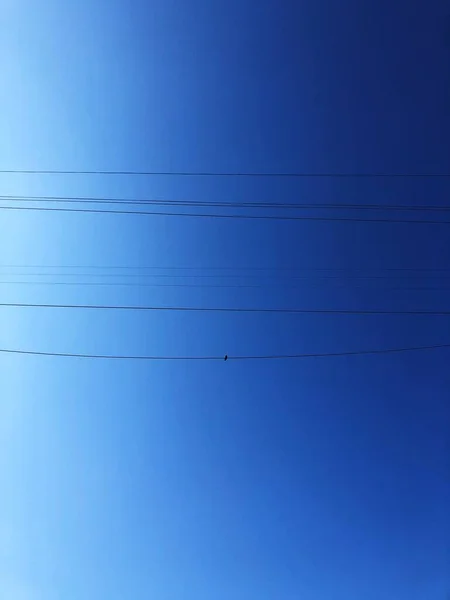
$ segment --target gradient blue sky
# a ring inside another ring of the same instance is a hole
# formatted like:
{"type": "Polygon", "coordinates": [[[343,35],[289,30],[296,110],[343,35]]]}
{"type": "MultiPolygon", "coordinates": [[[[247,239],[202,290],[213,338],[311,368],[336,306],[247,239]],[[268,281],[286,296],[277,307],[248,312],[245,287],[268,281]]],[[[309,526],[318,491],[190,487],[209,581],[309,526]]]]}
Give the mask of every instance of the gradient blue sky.
{"type": "MultiPolygon", "coordinates": [[[[442,600],[449,591],[448,434],[450,425],[448,351],[404,355],[259,363],[120,363],[0,356],[0,598],[7,600],[141,600],[248,600],[442,600]]],[[[450,122],[450,26],[448,2],[319,0],[308,2],[192,0],[40,2],[6,0],[1,7],[0,74],[0,168],[262,171],[448,171],[450,122]]],[[[67,264],[360,268],[449,267],[449,227],[425,225],[222,221],[128,216],[18,213],[0,213],[0,256],[2,264],[67,264]]],[[[148,314],[65,312],[2,308],[0,314],[0,346],[44,351],[187,355],[259,354],[339,351],[450,342],[449,320],[442,317],[316,316],[257,314],[148,314]]],[[[216,200],[348,201],[446,204],[450,183],[442,180],[267,180],[0,176],[2,194],[57,194],[216,200]]],[[[448,309],[450,292],[413,292],[304,286],[297,289],[56,289],[0,285],[3,302],[83,302],[344,308],[448,309]]]]}

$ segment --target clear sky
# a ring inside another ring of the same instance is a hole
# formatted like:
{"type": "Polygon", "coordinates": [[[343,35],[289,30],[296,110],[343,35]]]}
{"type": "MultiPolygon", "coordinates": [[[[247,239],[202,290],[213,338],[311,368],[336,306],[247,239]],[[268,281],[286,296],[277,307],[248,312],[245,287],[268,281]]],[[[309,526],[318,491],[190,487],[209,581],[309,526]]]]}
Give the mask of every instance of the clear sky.
{"type": "MultiPolygon", "coordinates": [[[[443,600],[449,589],[449,350],[422,353],[273,362],[133,363],[0,355],[0,600],[230,600],[443,600]]],[[[1,6],[0,73],[0,168],[219,171],[445,172],[449,170],[450,102],[450,21],[447,1],[394,1],[152,0],[80,0],[76,2],[7,0],[1,6]]],[[[299,268],[449,268],[449,226],[366,223],[244,221],[0,211],[0,260],[2,265],[132,265],[299,268]]],[[[183,313],[148,314],[0,308],[0,346],[4,348],[80,353],[184,355],[291,354],[450,343],[449,317],[183,313]]],[[[54,194],[238,201],[448,203],[450,184],[447,180],[356,180],[202,179],[0,175],[1,194],[54,194]]],[[[450,292],[316,285],[306,282],[296,288],[139,288],[0,285],[2,302],[49,302],[315,308],[449,309],[450,292]]]]}

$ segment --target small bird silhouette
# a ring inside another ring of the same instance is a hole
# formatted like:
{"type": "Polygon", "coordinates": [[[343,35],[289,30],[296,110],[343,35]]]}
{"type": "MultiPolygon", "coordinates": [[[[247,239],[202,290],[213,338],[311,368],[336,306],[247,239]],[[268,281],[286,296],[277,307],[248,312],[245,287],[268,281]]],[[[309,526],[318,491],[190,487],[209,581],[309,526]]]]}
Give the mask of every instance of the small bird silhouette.
{"type": "Polygon", "coordinates": [[[228,355],[226,355],[225,354],[224,361],[227,361],[228,359],[228,355]]]}

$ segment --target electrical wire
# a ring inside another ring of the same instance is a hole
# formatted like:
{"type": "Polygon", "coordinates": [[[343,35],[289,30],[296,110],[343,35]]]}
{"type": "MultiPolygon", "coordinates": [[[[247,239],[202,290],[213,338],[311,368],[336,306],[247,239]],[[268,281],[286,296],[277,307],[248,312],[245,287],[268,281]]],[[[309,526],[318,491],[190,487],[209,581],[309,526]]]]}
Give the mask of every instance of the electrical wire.
{"type": "MultiPolygon", "coordinates": [[[[275,280],[298,280],[302,281],[313,280],[361,280],[368,281],[372,280],[376,281],[381,280],[404,280],[408,281],[414,278],[414,276],[408,275],[356,275],[352,274],[348,275],[342,274],[338,275],[328,274],[322,274],[316,275],[306,274],[302,275],[270,274],[265,275],[259,274],[204,274],[184,274],[176,273],[172,274],[164,273],[153,274],[145,273],[114,273],[90,272],[86,273],[78,272],[43,272],[19,272],[15,273],[11,272],[3,273],[0,272],[0,276],[55,277],[60,277],[113,278],[117,277],[145,279],[153,278],[172,279],[258,279],[265,278],[275,280]]],[[[450,278],[450,274],[428,274],[417,276],[422,278],[445,280],[450,278]]],[[[274,280],[274,284],[279,283],[274,280]]]]}
{"type": "Polygon", "coordinates": [[[374,267],[354,268],[348,267],[344,268],[328,267],[263,267],[251,266],[247,267],[237,266],[232,267],[214,266],[210,267],[202,266],[183,266],[127,265],[85,265],[81,264],[65,265],[19,264],[7,264],[5,265],[0,265],[0,268],[19,269],[31,269],[35,268],[44,269],[103,269],[107,270],[111,269],[122,270],[175,270],[228,271],[232,270],[241,271],[286,271],[290,272],[301,271],[309,272],[314,271],[356,272],[363,271],[411,272],[450,272],[450,268],[434,268],[426,267],[422,268],[414,267],[401,267],[397,268],[389,267],[374,267]]]}
{"type": "Polygon", "coordinates": [[[151,171],[129,170],[67,170],[17,169],[2,169],[0,174],[65,175],[90,175],[113,176],[156,176],[199,177],[238,177],[261,178],[443,178],[450,177],[450,173],[386,173],[380,172],[366,173],[300,172],[230,172],[208,171],[151,171]]]}
{"type": "Polygon", "coordinates": [[[126,211],[118,210],[87,209],[81,208],[60,208],[48,207],[0,206],[0,210],[17,211],[56,212],[74,213],[97,214],[131,215],[150,216],[185,217],[220,219],[287,221],[308,221],[331,222],[399,223],[408,224],[420,224],[449,225],[450,221],[440,220],[412,219],[372,218],[332,217],[300,216],[258,215],[225,214],[203,213],[149,211],[127,210],[126,211]]]}
{"type": "MultiPolygon", "coordinates": [[[[190,284],[184,283],[176,284],[166,284],[135,282],[79,282],[65,281],[61,282],[55,281],[0,281],[0,285],[25,285],[58,286],[111,286],[136,287],[165,288],[199,288],[203,289],[208,288],[254,288],[258,289],[270,287],[276,288],[276,285],[265,284],[190,284]]],[[[291,287],[300,287],[293,284],[291,287]]]]}
{"type": "Polygon", "coordinates": [[[36,308],[59,309],[107,310],[139,311],[160,312],[203,312],[256,313],[301,314],[319,314],[323,315],[327,314],[340,315],[393,315],[438,316],[450,316],[450,310],[435,311],[417,310],[378,310],[320,309],[271,308],[218,307],[196,307],[174,306],[151,306],[129,305],[109,305],[69,304],[33,303],[9,303],[1,302],[0,307],[7,308],[36,308]]]}
{"type": "Polygon", "coordinates": [[[35,202],[90,204],[95,204],[169,206],[223,208],[256,208],[260,209],[271,208],[304,210],[323,209],[339,210],[343,209],[348,210],[391,211],[446,212],[450,211],[450,206],[434,205],[407,205],[340,203],[296,203],[274,202],[226,202],[175,200],[114,198],[81,196],[31,196],[1,195],[0,200],[34,203],[35,202]]]}
{"type": "Polygon", "coordinates": [[[119,360],[152,361],[225,361],[263,360],[297,359],[320,358],[326,358],[392,354],[450,348],[450,344],[441,344],[437,345],[396,348],[340,352],[324,353],[311,353],[284,355],[247,355],[235,356],[231,355],[217,356],[162,356],[118,355],[85,354],[19,350],[4,348],[0,348],[0,353],[7,354],[39,356],[90,359],[119,360]]]}
{"type": "MultiPolygon", "coordinates": [[[[298,284],[281,283],[273,284],[189,284],[184,283],[176,284],[166,284],[135,282],[99,282],[47,281],[0,281],[0,285],[45,286],[62,286],[85,287],[116,287],[159,288],[210,289],[232,289],[278,289],[281,287],[285,288],[302,289],[303,293],[308,289],[298,284]]],[[[371,292],[378,291],[421,291],[438,292],[450,291],[450,287],[411,286],[395,287],[386,287],[356,286],[352,285],[350,289],[364,289],[371,292]]],[[[349,289],[342,287],[332,287],[333,291],[337,291],[341,289],[349,289]]],[[[317,286],[313,289],[317,290],[317,286]]]]}

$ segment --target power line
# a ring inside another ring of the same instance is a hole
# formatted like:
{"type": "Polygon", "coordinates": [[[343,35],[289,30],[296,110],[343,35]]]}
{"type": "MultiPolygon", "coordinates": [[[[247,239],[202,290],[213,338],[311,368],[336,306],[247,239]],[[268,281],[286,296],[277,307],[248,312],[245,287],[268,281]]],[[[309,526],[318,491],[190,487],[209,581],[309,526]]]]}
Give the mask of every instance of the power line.
{"type": "Polygon", "coordinates": [[[156,279],[160,278],[165,279],[243,279],[262,279],[264,278],[276,280],[298,280],[302,281],[315,280],[330,280],[334,281],[345,280],[362,280],[366,281],[391,280],[397,281],[402,280],[408,281],[416,277],[441,280],[450,278],[449,274],[403,275],[379,275],[335,274],[321,274],[317,275],[305,274],[301,275],[297,274],[289,275],[283,274],[232,274],[228,273],[222,274],[200,273],[202,274],[158,273],[153,274],[145,273],[111,273],[110,271],[106,273],[98,272],[79,273],[81,272],[65,272],[61,273],[53,272],[15,272],[0,273],[0,276],[57,277],[115,278],[119,277],[141,279],[156,279]]]}
{"type": "Polygon", "coordinates": [[[0,210],[21,211],[52,212],[98,214],[132,215],[149,216],[184,217],[223,219],[254,220],[287,221],[309,221],[332,222],[352,222],[385,223],[423,224],[446,225],[450,224],[450,221],[415,219],[370,218],[334,217],[294,216],[264,215],[219,214],[209,213],[173,212],[150,211],[128,210],[107,210],[97,209],[69,208],[9,206],[0,206],[0,210]]]}
{"type": "Polygon", "coordinates": [[[44,269],[103,269],[107,270],[111,269],[120,270],[190,270],[211,271],[215,270],[222,271],[283,271],[294,272],[298,271],[313,272],[317,271],[321,272],[325,271],[346,272],[374,271],[399,272],[450,272],[450,268],[434,268],[426,267],[422,268],[414,267],[369,267],[357,268],[347,267],[343,268],[329,267],[266,267],[250,266],[246,267],[238,266],[231,267],[215,266],[210,267],[206,266],[172,266],[150,265],[85,265],[81,264],[65,265],[61,264],[57,265],[27,264],[8,264],[4,265],[0,265],[0,268],[17,269],[31,269],[35,268],[44,269]]]}
{"type": "Polygon", "coordinates": [[[376,211],[380,210],[389,211],[446,212],[450,211],[450,206],[434,205],[369,204],[347,203],[299,203],[273,202],[240,202],[177,200],[114,198],[106,197],[78,196],[33,196],[1,195],[0,200],[34,203],[34,202],[69,203],[81,204],[132,205],[167,206],[224,208],[252,208],[265,209],[271,208],[305,210],[323,209],[338,210],[363,210],[376,211]]]}
{"type": "Polygon", "coordinates": [[[360,310],[338,309],[317,309],[261,308],[227,307],[196,307],[174,306],[150,306],[128,305],[103,305],[69,304],[33,303],[0,303],[0,307],[19,308],[75,309],[98,310],[110,310],[168,312],[213,312],[246,313],[273,313],[296,314],[311,314],[356,315],[393,315],[450,316],[450,311],[400,310],[360,310]]]}
{"type": "MultiPolygon", "coordinates": [[[[46,281],[0,281],[0,285],[44,286],[62,286],[85,287],[126,287],[149,288],[173,288],[222,289],[271,289],[279,289],[280,286],[284,288],[302,289],[305,292],[308,288],[302,287],[299,283],[253,284],[196,284],[184,283],[166,284],[135,282],[102,282],[46,281]]],[[[357,285],[359,286],[353,286],[349,289],[364,289],[368,291],[438,291],[440,292],[450,291],[450,287],[411,286],[393,287],[374,287],[357,285]]],[[[333,287],[333,291],[348,288],[338,287],[333,287]]]]}
{"type": "MultiPolygon", "coordinates": [[[[199,288],[203,289],[208,288],[255,288],[257,289],[269,287],[277,287],[276,285],[260,284],[189,284],[185,283],[175,284],[166,284],[134,282],[79,282],[65,281],[61,282],[49,281],[0,281],[0,285],[6,284],[9,285],[19,284],[17,285],[70,286],[122,286],[126,287],[175,288],[199,288]]],[[[297,283],[297,286],[288,286],[291,287],[300,287],[297,283]]]]}
{"type": "Polygon", "coordinates": [[[421,351],[450,348],[450,344],[441,344],[437,345],[397,348],[382,349],[325,353],[310,353],[286,355],[247,355],[235,356],[231,355],[219,356],[167,356],[111,355],[66,353],[48,352],[39,351],[19,350],[0,348],[0,353],[8,354],[53,357],[92,359],[117,360],[158,361],[222,361],[263,360],[298,359],[319,358],[328,358],[350,356],[379,355],[400,353],[421,351]]]}
{"type": "Polygon", "coordinates": [[[0,170],[0,174],[55,175],[90,175],[113,176],[161,176],[194,177],[228,177],[269,178],[445,178],[450,176],[450,173],[385,173],[381,172],[365,173],[344,173],[322,172],[230,172],[208,171],[151,171],[129,170],[66,170],[16,169],[0,170]]]}

